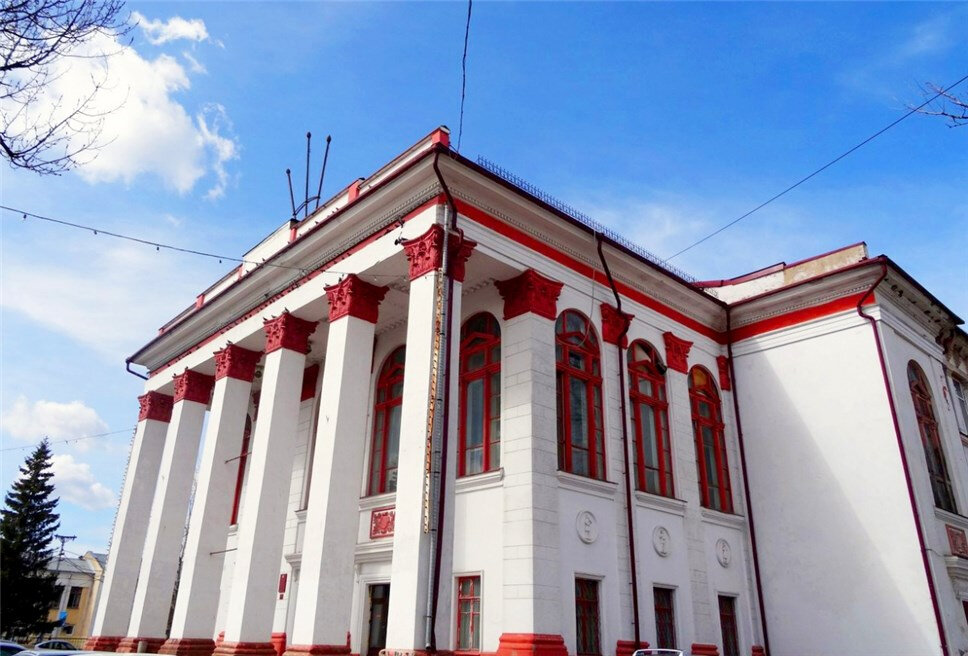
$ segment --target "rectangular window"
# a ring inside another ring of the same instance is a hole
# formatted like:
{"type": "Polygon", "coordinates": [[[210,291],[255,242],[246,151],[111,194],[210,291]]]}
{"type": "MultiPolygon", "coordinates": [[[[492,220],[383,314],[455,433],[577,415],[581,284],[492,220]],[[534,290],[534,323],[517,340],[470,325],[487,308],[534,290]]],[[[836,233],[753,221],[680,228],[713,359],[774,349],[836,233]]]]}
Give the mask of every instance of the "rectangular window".
{"type": "Polygon", "coordinates": [[[576,578],[575,583],[577,650],[578,656],[601,656],[599,605],[599,584],[596,580],[576,578]]]}
{"type": "Polygon", "coordinates": [[[956,413],[960,430],[963,434],[968,434],[968,399],[966,399],[966,384],[958,378],[952,377],[951,380],[955,398],[956,413]]]}
{"type": "Polygon", "coordinates": [[[58,591],[57,595],[54,601],[52,602],[51,609],[59,609],[63,596],[65,590],[65,586],[55,586],[58,591]]]}
{"type": "Polygon", "coordinates": [[[481,590],[481,581],[480,576],[458,577],[457,590],[457,651],[480,651],[481,590]]]}
{"type": "Polygon", "coordinates": [[[719,596],[719,608],[723,645],[723,656],[740,656],[735,603],[735,597],[725,596],[719,596]]]}
{"type": "Polygon", "coordinates": [[[674,603],[674,590],[666,588],[654,587],[654,598],[656,629],[656,648],[677,649],[674,603]]]}
{"type": "Polygon", "coordinates": [[[80,607],[81,595],[84,588],[73,586],[70,591],[67,604],[67,608],[75,609],[80,607]]]}

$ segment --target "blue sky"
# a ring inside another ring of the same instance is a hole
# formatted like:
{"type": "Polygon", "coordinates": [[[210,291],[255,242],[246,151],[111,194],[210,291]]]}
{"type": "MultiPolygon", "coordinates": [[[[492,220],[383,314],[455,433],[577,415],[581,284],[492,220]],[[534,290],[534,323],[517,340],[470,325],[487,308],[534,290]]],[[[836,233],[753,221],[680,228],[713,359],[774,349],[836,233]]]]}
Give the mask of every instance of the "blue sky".
{"type": "MultiPolygon", "coordinates": [[[[968,74],[968,6],[930,3],[750,4],[478,3],[473,7],[462,154],[486,156],[664,257],[745,212],[892,121],[921,100],[919,82],[947,83],[968,74]]],[[[116,109],[101,126],[108,142],[93,161],[61,177],[42,177],[0,166],[2,204],[178,245],[239,256],[288,217],[287,166],[302,180],[305,131],[316,134],[313,170],[318,171],[324,135],[334,136],[324,196],[375,169],[441,123],[457,132],[465,3],[133,3],[141,24],[128,37],[111,60],[103,107],[116,109]]],[[[45,434],[57,439],[133,428],[142,382],[124,372],[123,360],[229,267],[213,261],[154,250],[2,213],[2,457],[0,483],[6,491],[28,448],[45,434]]],[[[726,278],[864,240],[873,254],[887,253],[963,318],[968,310],[968,127],[951,129],[938,118],[914,116],[779,201],[673,262],[699,278],[726,278]]],[[[69,550],[106,549],[131,434],[119,434],[55,447],[62,531],[79,537],[69,550]]],[[[84,89],[92,70],[77,64],[60,81],[67,96],[84,89]]]]}

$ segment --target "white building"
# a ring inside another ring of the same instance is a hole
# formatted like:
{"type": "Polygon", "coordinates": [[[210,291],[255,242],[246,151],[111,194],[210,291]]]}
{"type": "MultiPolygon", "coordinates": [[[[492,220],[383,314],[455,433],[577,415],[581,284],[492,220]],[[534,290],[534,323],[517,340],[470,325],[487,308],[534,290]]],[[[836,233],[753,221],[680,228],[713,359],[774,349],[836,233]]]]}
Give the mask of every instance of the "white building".
{"type": "Polygon", "coordinates": [[[693,283],[492,166],[478,165],[450,151],[447,130],[441,127],[368,178],[357,180],[305,220],[286,222],[244,257],[247,262],[208,289],[129,360],[149,370],[90,647],[198,655],[401,654],[457,651],[546,656],[628,654],[636,644],[679,648],[695,654],[957,654],[968,648],[968,513],[967,338],[955,316],[887,257],[868,257],[863,245],[726,281],[693,283]],[[181,569],[176,581],[193,479],[196,486],[181,569]]]}

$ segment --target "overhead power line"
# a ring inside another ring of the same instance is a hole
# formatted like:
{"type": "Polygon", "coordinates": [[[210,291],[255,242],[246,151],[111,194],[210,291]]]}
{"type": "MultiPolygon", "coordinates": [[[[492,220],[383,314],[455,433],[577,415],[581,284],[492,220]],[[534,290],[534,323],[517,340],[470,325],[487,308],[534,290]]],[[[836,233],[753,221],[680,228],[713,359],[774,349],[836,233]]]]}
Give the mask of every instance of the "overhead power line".
{"type": "Polygon", "coordinates": [[[846,157],[914,114],[918,112],[942,95],[950,91],[968,79],[968,74],[947,87],[939,89],[938,92],[920,105],[911,109],[908,112],[827,163],[757,206],[740,216],[665,259],[666,263],[717,235],[788,193],[846,157]]]}
{"type": "MultiPolygon", "coordinates": [[[[127,429],[70,438],[49,442],[50,445],[70,443],[91,439],[117,435],[123,433],[131,434],[135,430],[135,426],[127,429]]],[[[32,448],[36,448],[37,443],[20,446],[5,447],[0,450],[2,452],[32,448]]]]}

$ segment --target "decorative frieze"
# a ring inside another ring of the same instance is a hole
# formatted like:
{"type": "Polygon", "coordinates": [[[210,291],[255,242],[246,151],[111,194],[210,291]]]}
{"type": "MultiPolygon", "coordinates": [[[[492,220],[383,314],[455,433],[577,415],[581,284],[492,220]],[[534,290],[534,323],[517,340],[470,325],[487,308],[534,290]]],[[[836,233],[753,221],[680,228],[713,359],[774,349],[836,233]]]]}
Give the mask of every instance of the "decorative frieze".
{"type": "Polygon", "coordinates": [[[613,344],[618,344],[621,335],[621,342],[620,346],[624,348],[628,346],[628,339],[626,333],[634,316],[629,313],[621,312],[615,307],[607,303],[601,303],[602,327],[602,336],[605,342],[613,344]]]}
{"type": "Polygon", "coordinates": [[[214,353],[216,367],[215,380],[228,377],[250,383],[254,378],[256,367],[262,356],[261,352],[242,348],[236,345],[230,344],[224,348],[214,353]]]}
{"type": "Polygon", "coordinates": [[[337,284],[324,288],[329,302],[329,321],[333,322],[345,316],[352,316],[375,324],[378,319],[379,304],[383,299],[389,288],[385,286],[379,287],[363,280],[354,274],[349,274],[337,284]]]}
{"type": "Polygon", "coordinates": [[[729,358],[725,356],[719,356],[716,358],[718,369],[720,388],[724,391],[731,391],[731,381],[729,365],[729,358]]]}
{"type": "Polygon", "coordinates": [[[314,331],[318,322],[301,319],[286,311],[277,317],[264,320],[264,328],[266,336],[266,344],[265,353],[268,354],[280,349],[285,348],[300,353],[308,353],[310,349],[309,344],[309,337],[314,331]]]}
{"type": "Polygon", "coordinates": [[[183,373],[174,375],[174,403],[185,400],[201,403],[206,405],[209,403],[214,382],[214,377],[194,371],[187,368],[183,373]]]}
{"type": "MultiPolygon", "coordinates": [[[[441,224],[434,224],[421,236],[413,239],[404,241],[403,246],[410,265],[409,272],[410,281],[425,274],[438,269],[442,266],[443,258],[442,248],[444,229],[441,224]]],[[[465,265],[476,245],[474,241],[452,234],[448,240],[450,249],[450,258],[449,262],[452,275],[457,282],[463,282],[465,275],[465,265]]]]}
{"type": "Polygon", "coordinates": [[[675,336],[672,332],[664,332],[663,337],[666,348],[666,362],[669,368],[673,369],[682,373],[688,373],[688,356],[693,343],[675,336]]]}
{"type": "Polygon", "coordinates": [[[150,391],[145,394],[138,397],[140,407],[138,421],[143,421],[149,419],[168,423],[171,419],[173,404],[174,400],[173,397],[156,391],[150,391]]]}
{"type": "Polygon", "coordinates": [[[557,319],[557,303],[563,284],[545,277],[532,269],[528,269],[516,277],[502,281],[495,281],[495,285],[504,300],[504,319],[507,320],[531,312],[552,320],[557,319]]]}

